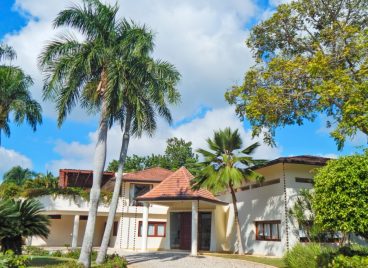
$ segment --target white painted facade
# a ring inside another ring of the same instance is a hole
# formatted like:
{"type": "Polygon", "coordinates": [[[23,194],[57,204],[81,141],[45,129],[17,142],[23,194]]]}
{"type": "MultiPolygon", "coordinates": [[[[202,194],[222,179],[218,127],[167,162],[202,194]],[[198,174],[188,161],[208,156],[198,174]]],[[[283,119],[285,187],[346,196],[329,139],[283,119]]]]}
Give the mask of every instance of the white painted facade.
{"type": "MultiPolygon", "coordinates": [[[[244,248],[246,252],[259,255],[282,256],[286,250],[299,241],[297,224],[293,222],[287,215],[287,211],[292,207],[299,190],[303,188],[312,188],[312,183],[295,182],[295,178],[313,179],[313,175],[311,172],[316,166],[301,164],[278,163],[256,170],[265,177],[262,187],[255,187],[250,184],[244,184],[243,188],[250,185],[249,189],[240,189],[236,192],[244,248]],[[260,241],[256,239],[256,221],[280,221],[280,241],[260,241]],[[272,180],[273,184],[267,185],[272,180]]],[[[170,240],[170,213],[179,212],[189,212],[199,216],[195,211],[211,213],[211,228],[210,251],[236,251],[236,235],[231,197],[228,193],[216,197],[221,200],[230,203],[226,206],[203,202],[194,205],[192,201],[175,201],[149,204],[147,216],[148,222],[166,222],[166,231],[164,237],[147,237],[145,242],[144,237],[139,236],[139,227],[141,221],[144,229],[144,206],[134,206],[129,203],[129,191],[131,182],[124,182],[122,196],[119,201],[116,216],[117,231],[111,234],[110,247],[117,249],[142,250],[154,250],[171,249],[170,240]]],[[[71,246],[73,240],[73,229],[78,231],[78,238],[74,237],[77,242],[77,247],[81,246],[85,228],[86,221],[82,216],[88,215],[88,203],[79,198],[57,197],[45,196],[39,198],[45,207],[45,214],[52,215],[61,215],[61,219],[51,219],[50,237],[46,240],[32,238],[32,245],[45,246],[71,246]],[[76,220],[75,215],[79,215],[79,221],[76,220]],[[74,226],[78,221],[78,227],[74,226]]],[[[107,205],[101,204],[98,210],[98,215],[95,233],[94,246],[98,246],[101,241],[109,208],[107,205]]],[[[196,232],[191,232],[191,237],[196,239],[196,232]]],[[[192,241],[195,245],[198,241],[192,241]]],[[[193,256],[197,253],[192,251],[193,256]]]]}

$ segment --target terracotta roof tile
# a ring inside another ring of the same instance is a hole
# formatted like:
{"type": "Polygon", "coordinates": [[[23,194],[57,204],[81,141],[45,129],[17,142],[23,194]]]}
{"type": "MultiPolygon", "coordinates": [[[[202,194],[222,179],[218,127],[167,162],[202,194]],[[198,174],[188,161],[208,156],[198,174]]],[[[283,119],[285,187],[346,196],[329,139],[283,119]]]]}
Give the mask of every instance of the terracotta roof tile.
{"type": "Polygon", "coordinates": [[[167,178],[169,176],[175,172],[172,171],[164,168],[158,167],[152,167],[154,168],[150,168],[143,170],[135,172],[127,173],[123,176],[123,180],[128,181],[150,181],[154,182],[155,181],[160,182],[167,178]]]}
{"type": "Polygon", "coordinates": [[[143,201],[166,200],[203,200],[212,202],[217,203],[224,203],[216,198],[212,193],[205,189],[201,189],[197,191],[191,190],[190,181],[195,177],[184,167],[182,167],[168,177],[150,191],[147,193],[137,198],[137,200],[143,201]]]}

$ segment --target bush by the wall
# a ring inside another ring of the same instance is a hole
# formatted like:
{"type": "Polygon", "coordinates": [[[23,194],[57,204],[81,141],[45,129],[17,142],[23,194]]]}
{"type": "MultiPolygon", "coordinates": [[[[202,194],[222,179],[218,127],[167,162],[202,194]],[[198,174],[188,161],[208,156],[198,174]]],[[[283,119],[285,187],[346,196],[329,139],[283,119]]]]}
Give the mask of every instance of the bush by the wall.
{"type": "Polygon", "coordinates": [[[359,268],[368,267],[368,257],[364,256],[353,256],[351,257],[340,254],[333,258],[331,262],[328,265],[329,268],[359,268]]]}
{"type": "Polygon", "coordinates": [[[27,246],[24,248],[24,252],[26,255],[39,256],[45,256],[49,255],[49,251],[46,250],[40,247],[32,246],[27,246]]]}
{"type": "Polygon", "coordinates": [[[318,256],[322,254],[322,248],[319,244],[313,243],[307,245],[299,244],[293,247],[290,251],[285,254],[284,258],[285,264],[286,262],[287,267],[292,268],[308,267],[309,268],[318,268],[317,259],[318,256]]]}
{"type": "Polygon", "coordinates": [[[29,258],[26,256],[13,254],[15,253],[11,250],[8,250],[4,253],[0,253],[0,267],[3,268],[26,268],[29,263],[29,258]]]}

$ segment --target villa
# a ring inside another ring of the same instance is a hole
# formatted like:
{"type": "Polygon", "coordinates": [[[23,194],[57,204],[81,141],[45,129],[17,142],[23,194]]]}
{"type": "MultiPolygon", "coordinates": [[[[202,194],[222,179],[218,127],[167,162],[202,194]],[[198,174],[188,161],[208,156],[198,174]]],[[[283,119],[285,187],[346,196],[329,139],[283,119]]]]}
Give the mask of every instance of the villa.
{"type": "MultiPolygon", "coordinates": [[[[174,172],[156,167],[124,175],[121,193],[109,246],[115,249],[122,249],[142,251],[153,250],[190,250],[194,256],[199,251],[235,252],[237,248],[233,211],[230,193],[225,193],[215,196],[207,190],[192,191],[190,187],[190,181],[193,177],[188,170],[183,167],[174,172]]],[[[300,190],[313,187],[313,170],[326,164],[328,158],[312,156],[295,156],[278,158],[254,169],[265,177],[263,183],[246,183],[236,190],[243,242],[246,252],[259,255],[280,256],[297,242],[303,240],[303,235],[294,219],[287,215],[293,205],[300,190]]],[[[88,213],[88,202],[79,197],[53,196],[44,196],[39,198],[51,219],[50,235],[47,240],[34,237],[27,242],[33,245],[55,247],[68,245],[74,248],[81,246],[88,213]]],[[[75,187],[90,188],[92,184],[92,171],[64,169],[60,170],[59,185],[63,187],[75,187]]],[[[109,206],[101,203],[99,207],[93,244],[98,247],[101,242],[108,213],[109,206]]],[[[114,173],[104,172],[102,189],[112,191],[114,184],[114,173]]]]}

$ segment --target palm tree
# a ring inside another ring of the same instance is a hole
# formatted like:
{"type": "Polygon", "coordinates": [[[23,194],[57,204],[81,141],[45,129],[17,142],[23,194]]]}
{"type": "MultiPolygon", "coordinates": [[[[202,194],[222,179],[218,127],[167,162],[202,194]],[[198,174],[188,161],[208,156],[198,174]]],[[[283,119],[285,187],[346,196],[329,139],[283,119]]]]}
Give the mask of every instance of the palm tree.
{"type": "Polygon", "coordinates": [[[203,168],[200,173],[200,175],[191,181],[193,189],[206,188],[214,192],[218,192],[226,190],[230,190],[233,206],[237,234],[238,250],[239,255],[244,255],[244,250],[241,235],[241,229],[239,219],[235,189],[240,186],[246,181],[255,180],[261,180],[262,176],[248,168],[257,164],[264,163],[264,160],[255,160],[250,155],[254,153],[255,149],[259,147],[259,143],[255,143],[246,148],[242,149],[242,140],[237,130],[233,131],[229,128],[225,128],[214,133],[213,139],[208,138],[207,141],[210,151],[203,149],[196,150],[204,157],[204,161],[201,163],[203,168]]]}
{"type": "Polygon", "coordinates": [[[51,42],[44,50],[40,57],[40,66],[46,75],[44,91],[44,97],[55,101],[58,112],[58,126],[62,124],[66,116],[79,100],[82,106],[92,111],[96,110],[96,103],[99,103],[100,118],[97,133],[98,137],[95,150],[94,159],[93,184],[90,193],[90,204],[87,224],[85,230],[79,262],[86,267],[90,267],[90,257],[93,239],[103,171],[105,167],[107,134],[108,128],[113,123],[109,119],[116,111],[118,101],[116,97],[122,85],[119,81],[121,74],[116,60],[122,57],[136,48],[131,46],[131,39],[128,35],[131,31],[125,31],[126,21],[117,19],[118,6],[105,5],[97,0],[84,0],[82,6],[73,6],[59,13],[54,22],[54,27],[68,26],[78,30],[84,36],[84,40],[80,41],[68,33],[51,42]],[[96,97],[92,102],[91,96],[96,97]]]}
{"type": "Polygon", "coordinates": [[[152,59],[150,55],[153,49],[153,34],[144,27],[139,27],[133,23],[125,27],[132,32],[129,43],[136,48],[130,53],[119,59],[117,63],[120,67],[120,81],[115,81],[123,85],[116,99],[121,101],[115,114],[113,120],[118,120],[124,130],[121,148],[119,156],[119,164],[115,182],[113,195],[103,238],[96,262],[101,264],[105,259],[119,197],[122,181],[125,160],[131,135],[140,137],[144,131],[151,136],[156,128],[156,114],[160,115],[171,124],[172,120],[170,111],[167,106],[169,104],[174,104],[178,102],[181,97],[175,87],[181,76],[172,65],[166,62],[152,59]]]}
{"type": "Polygon", "coordinates": [[[1,250],[4,252],[10,249],[14,251],[15,254],[22,254],[22,244],[23,238],[31,236],[39,236],[47,239],[49,232],[49,221],[47,216],[41,214],[43,209],[42,205],[39,201],[32,199],[27,199],[25,200],[16,200],[0,201],[0,214],[2,210],[6,210],[12,216],[8,216],[1,222],[0,228],[1,250]]]}
{"type": "Polygon", "coordinates": [[[20,166],[15,166],[5,173],[3,177],[3,182],[6,183],[13,183],[19,186],[22,186],[27,180],[32,179],[37,175],[35,172],[27,168],[23,168],[20,166]]]}
{"type": "MultiPolygon", "coordinates": [[[[10,136],[9,117],[12,112],[15,123],[22,124],[25,119],[32,128],[34,132],[38,124],[42,124],[42,114],[41,116],[42,108],[38,102],[31,98],[31,94],[29,88],[33,83],[31,77],[27,75],[19,68],[11,65],[1,64],[0,67],[0,144],[1,147],[1,132],[4,132],[6,136],[10,136]]],[[[0,59],[11,60],[16,57],[15,51],[10,47],[0,43],[0,59]]]]}

